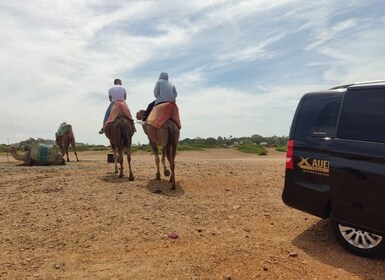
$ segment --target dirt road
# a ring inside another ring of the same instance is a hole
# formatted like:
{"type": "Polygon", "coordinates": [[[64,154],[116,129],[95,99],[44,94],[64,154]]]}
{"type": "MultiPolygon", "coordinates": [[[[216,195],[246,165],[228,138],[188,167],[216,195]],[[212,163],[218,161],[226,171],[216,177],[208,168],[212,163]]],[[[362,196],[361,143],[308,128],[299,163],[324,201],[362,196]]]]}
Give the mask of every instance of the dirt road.
{"type": "Polygon", "coordinates": [[[339,247],[333,237],[327,222],[290,208],[282,204],[281,195],[283,183],[285,154],[271,151],[267,157],[241,153],[231,149],[220,149],[200,152],[179,152],[176,161],[177,191],[170,191],[168,182],[164,178],[160,181],[155,180],[155,166],[153,156],[147,153],[134,154],[132,161],[135,181],[128,181],[127,177],[120,179],[113,173],[113,165],[106,163],[106,153],[79,153],[80,162],[71,162],[64,166],[48,167],[20,167],[13,159],[8,162],[5,155],[0,155],[0,279],[238,279],[385,279],[385,259],[370,260],[351,255],[339,247]]]}

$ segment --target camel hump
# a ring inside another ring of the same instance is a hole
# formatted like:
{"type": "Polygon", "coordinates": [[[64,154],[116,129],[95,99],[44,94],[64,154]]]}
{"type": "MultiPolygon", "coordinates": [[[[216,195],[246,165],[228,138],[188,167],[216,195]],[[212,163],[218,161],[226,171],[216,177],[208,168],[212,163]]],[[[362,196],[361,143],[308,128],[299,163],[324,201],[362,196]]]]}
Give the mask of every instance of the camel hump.
{"type": "Polygon", "coordinates": [[[38,142],[36,142],[31,146],[30,157],[33,160],[39,165],[47,165],[55,161],[59,155],[59,147],[56,145],[51,145],[45,144],[38,142]]]}
{"type": "Polygon", "coordinates": [[[58,135],[59,137],[64,135],[65,133],[71,129],[72,129],[72,126],[71,125],[64,122],[59,126],[57,133],[57,137],[58,135]]]}

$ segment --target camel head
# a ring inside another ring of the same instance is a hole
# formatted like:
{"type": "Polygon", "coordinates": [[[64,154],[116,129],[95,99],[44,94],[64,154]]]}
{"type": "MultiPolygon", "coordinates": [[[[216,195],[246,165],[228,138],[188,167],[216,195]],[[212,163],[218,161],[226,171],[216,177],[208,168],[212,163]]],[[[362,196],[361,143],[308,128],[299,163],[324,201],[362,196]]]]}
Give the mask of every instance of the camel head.
{"type": "Polygon", "coordinates": [[[15,152],[16,150],[13,146],[9,146],[11,147],[6,148],[6,152],[9,153],[15,152]]]}
{"type": "Polygon", "coordinates": [[[137,112],[136,115],[136,119],[138,120],[142,120],[143,118],[143,116],[145,112],[145,110],[141,110],[137,112]]]}
{"type": "Polygon", "coordinates": [[[63,156],[59,155],[58,155],[55,161],[49,164],[52,165],[65,165],[65,160],[63,156]]]}

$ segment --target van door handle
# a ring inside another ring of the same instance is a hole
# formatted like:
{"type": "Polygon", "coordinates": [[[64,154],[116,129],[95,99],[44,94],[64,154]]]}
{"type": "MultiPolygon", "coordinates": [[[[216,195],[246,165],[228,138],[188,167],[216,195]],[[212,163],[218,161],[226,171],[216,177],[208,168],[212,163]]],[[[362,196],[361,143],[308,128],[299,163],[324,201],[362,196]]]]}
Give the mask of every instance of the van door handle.
{"type": "Polygon", "coordinates": [[[351,168],[353,167],[342,167],[342,171],[343,170],[354,175],[359,178],[363,180],[366,180],[367,178],[367,176],[361,171],[357,169],[351,168]]]}

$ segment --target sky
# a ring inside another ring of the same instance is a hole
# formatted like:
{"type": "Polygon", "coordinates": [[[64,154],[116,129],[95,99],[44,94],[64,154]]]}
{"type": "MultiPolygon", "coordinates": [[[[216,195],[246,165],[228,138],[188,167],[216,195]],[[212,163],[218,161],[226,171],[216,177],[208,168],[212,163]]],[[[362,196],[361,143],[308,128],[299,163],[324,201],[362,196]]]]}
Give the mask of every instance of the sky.
{"type": "MultiPolygon", "coordinates": [[[[155,0],[151,1],[57,0],[1,0],[0,8],[0,144],[14,143],[31,138],[53,139],[60,124],[64,121],[72,125],[76,140],[82,143],[108,145],[108,139],[99,133],[108,103],[108,92],[115,78],[120,78],[127,92],[127,103],[133,115],[154,100],[154,86],[161,72],[167,72],[178,93],[177,100],[182,126],[180,139],[190,138],[249,137],[255,134],[266,136],[287,136],[296,107],[302,95],[307,92],[326,89],[339,85],[363,81],[385,79],[385,46],[383,39],[385,32],[384,4],[382,0],[329,0],[325,1],[289,0],[155,0]]],[[[132,144],[147,144],[148,140],[141,127],[137,124],[132,144]]]]}

